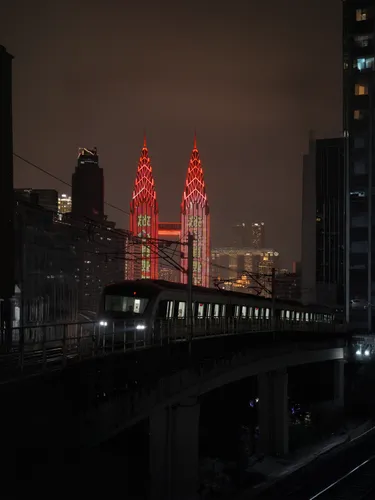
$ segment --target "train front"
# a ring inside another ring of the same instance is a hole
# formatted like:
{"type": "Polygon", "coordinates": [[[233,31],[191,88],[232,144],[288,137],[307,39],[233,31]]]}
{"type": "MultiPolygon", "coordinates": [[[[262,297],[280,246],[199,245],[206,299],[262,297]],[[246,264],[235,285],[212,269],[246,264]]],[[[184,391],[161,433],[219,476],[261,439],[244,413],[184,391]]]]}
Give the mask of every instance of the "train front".
{"type": "Polygon", "coordinates": [[[141,286],[134,282],[130,281],[117,284],[108,285],[104,289],[101,298],[98,316],[98,340],[100,344],[115,345],[123,344],[126,347],[135,347],[149,343],[152,330],[152,324],[150,311],[152,302],[152,295],[141,286]]]}

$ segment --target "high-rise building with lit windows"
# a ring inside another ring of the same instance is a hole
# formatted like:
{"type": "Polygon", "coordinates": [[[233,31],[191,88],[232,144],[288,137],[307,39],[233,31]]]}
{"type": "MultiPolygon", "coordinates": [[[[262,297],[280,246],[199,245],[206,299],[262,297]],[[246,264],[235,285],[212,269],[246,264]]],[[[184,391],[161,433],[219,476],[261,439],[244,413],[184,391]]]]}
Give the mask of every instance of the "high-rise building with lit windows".
{"type": "MultiPolygon", "coordinates": [[[[193,284],[206,287],[210,287],[210,220],[209,209],[202,166],[195,136],[193,148],[188,168],[187,174],[181,207],[181,242],[186,244],[190,232],[194,237],[193,248],[193,284]]],[[[188,250],[187,246],[182,246],[181,250],[182,254],[181,264],[185,270],[188,266],[188,250]]],[[[186,283],[188,274],[181,272],[181,282],[186,283]]]]}
{"type": "Polygon", "coordinates": [[[158,257],[156,245],[158,236],[158,217],[159,213],[154,180],[151,163],[146,143],[145,137],[138,164],[137,172],[130,207],[130,230],[134,239],[129,247],[130,259],[127,270],[128,279],[158,279],[158,257]]]}
{"type": "Polygon", "coordinates": [[[374,124],[375,102],[375,5],[373,0],[344,0],[343,5],[343,110],[345,143],[346,227],[345,257],[346,267],[346,292],[345,296],[346,318],[357,331],[373,332],[375,316],[375,266],[374,223],[373,219],[375,196],[375,133],[374,124]]]}
{"type": "Polygon", "coordinates": [[[254,222],[251,224],[252,232],[252,242],[251,246],[255,249],[260,249],[265,248],[265,227],[264,222],[254,222]]]}
{"type": "Polygon", "coordinates": [[[72,209],[72,198],[66,194],[60,194],[58,198],[58,212],[61,214],[66,213],[70,213],[72,209]]]}

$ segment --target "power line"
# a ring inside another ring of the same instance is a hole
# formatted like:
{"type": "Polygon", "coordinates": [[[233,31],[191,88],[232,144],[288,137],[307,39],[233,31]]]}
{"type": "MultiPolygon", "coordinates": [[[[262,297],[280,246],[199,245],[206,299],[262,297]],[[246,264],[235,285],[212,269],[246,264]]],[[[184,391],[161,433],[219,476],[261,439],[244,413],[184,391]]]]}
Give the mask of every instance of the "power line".
{"type": "MultiPolygon", "coordinates": [[[[40,171],[54,179],[69,187],[72,187],[71,184],[55,175],[45,169],[41,167],[21,156],[13,152],[13,156],[17,158],[36,169],[40,171]]],[[[114,205],[108,202],[104,201],[104,204],[123,213],[127,215],[130,215],[130,213],[126,211],[121,208],[114,205]]]]}

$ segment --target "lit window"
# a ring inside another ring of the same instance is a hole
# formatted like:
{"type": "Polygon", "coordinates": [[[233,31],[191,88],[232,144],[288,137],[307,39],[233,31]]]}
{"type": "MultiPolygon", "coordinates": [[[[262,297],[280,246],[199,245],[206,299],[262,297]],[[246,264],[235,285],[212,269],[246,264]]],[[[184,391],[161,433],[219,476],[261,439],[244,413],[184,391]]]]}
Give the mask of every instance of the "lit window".
{"type": "Polygon", "coordinates": [[[350,197],[355,198],[365,198],[365,191],[362,191],[359,190],[355,191],[351,191],[350,193],[350,197]]]}
{"type": "Polygon", "coordinates": [[[204,305],[203,303],[199,303],[198,308],[198,318],[203,318],[204,314],[204,305]]]}
{"type": "Polygon", "coordinates": [[[219,317],[219,311],[220,307],[219,304],[215,304],[214,309],[214,317],[219,317]]]}
{"type": "Polygon", "coordinates": [[[364,111],[362,110],[354,110],[353,116],[355,120],[360,120],[364,119],[365,115],[364,111]]]}
{"type": "Polygon", "coordinates": [[[185,317],[186,302],[179,302],[178,307],[178,318],[180,319],[185,317]]]}
{"type": "Polygon", "coordinates": [[[241,312],[242,318],[246,318],[247,314],[247,308],[246,306],[242,306],[242,310],[241,312]]]}
{"type": "Polygon", "coordinates": [[[366,84],[355,84],[355,95],[368,95],[368,85],[366,84]]]}
{"type": "Polygon", "coordinates": [[[374,57],[366,57],[364,58],[357,58],[355,62],[354,63],[354,67],[358,69],[360,71],[362,71],[370,69],[374,69],[375,65],[375,61],[374,57]]]}
{"type": "Polygon", "coordinates": [[[364,21],[368,19],[368,14],[367,9],[356,9],[356,21],[364,21]]]}

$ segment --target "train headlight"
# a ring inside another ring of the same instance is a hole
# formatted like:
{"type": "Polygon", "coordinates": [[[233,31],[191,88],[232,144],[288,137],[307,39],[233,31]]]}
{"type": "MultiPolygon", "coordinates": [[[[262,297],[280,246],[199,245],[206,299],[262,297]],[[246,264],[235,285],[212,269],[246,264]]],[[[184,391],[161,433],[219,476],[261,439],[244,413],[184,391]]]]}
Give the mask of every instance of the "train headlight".
{"type": "Polygon", "coordinates": [[[102,326],[106,327],[108,325],[107,321],[103,321],[103,320],[99,322],[99,325],[102,326]]]}
{"type": "Polygon", "coordinates": [[[146,325],[142,324],[138,324],[137,326],[136,324],[136,330],[144,330],[146,329],[146,325]]]}

